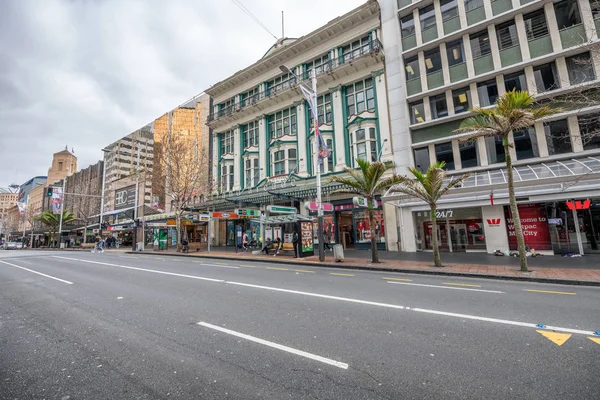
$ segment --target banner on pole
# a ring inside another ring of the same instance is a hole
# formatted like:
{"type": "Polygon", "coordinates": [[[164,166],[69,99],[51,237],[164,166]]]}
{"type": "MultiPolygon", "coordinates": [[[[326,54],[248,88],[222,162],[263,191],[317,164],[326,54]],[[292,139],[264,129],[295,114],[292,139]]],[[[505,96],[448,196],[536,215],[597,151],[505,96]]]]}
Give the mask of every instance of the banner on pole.
{"type": "Polygon", "coordinates": [[[20,216],[24,216],[25,215],[26,207],[26,203],[24,202],[17,202],[17,204],[20,216]]]}
{"type": "Polygon", "coordinates": [[[53,214],[59,214],[62,212],[63,204],[63,195],[62,188],[58,187],[55,187],[52,194],[51,202],[52,210],[53,214]]]}
{"type": "Polygon", "coordinates": [[[317,141],[317,156],[318,164],[323,164],[323,159],[327,158],[330,154],[330,150],[328,149],[326,144],[324,140],[320,134],[318,126],[318,118],[317,97],[315,93],[300,85],[301,90],[304,96],[308,102],[312,113],[315,126],[315,138],[317,141]]]}

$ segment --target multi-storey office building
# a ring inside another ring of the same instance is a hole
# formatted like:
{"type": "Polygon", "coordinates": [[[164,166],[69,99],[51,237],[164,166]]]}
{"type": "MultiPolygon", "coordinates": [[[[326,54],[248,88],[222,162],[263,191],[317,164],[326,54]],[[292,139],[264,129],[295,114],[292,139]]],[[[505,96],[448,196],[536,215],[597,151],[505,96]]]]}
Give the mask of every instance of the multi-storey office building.
{"type": "MultiPolygon", "coordinates": [[[[442,201],[439,224],[442,247],[454,251],[477,250],[490,252],[516,247],[514,232],[506,205],[508,201],[503,146],[495,137],[469,141],[454,132],[473,106],[489,107],[507,90],[527,90],[543,101],[598,87],[600,63],[598,8],[594,0],[533,1],[529,0],[399,0],[382,2],[382,17],[386,57],[386,68],[395,159],[402,173],[408,164],[424,170],[434,161],[445,161],[448,169],[458,173],[472,172],[473,176],[459,189],[442,201]]],[[[514,160],[517,191],[526,240],[530,247],[550,252],[597,251],[600,231],[600,140],[599,135],[600,104],[571,104],[561,103],[565,110],[526,129],[512,133],[510,154],[514,160]],[[592,199],[589,203],[566,203],[566,201],[592,199]],[[580,211],[569,210],[579,204],[580,211]]],[[[431,248],[430,218],[425,205],[400,196],[392,190],[386,198],[397,204],[397,220],[402,221],[402,248],[407,251],[431,248]]]]}
{"type": "MultiPolygon", "coordinates": [[[[337,187],[328,183],[328,177],[342,172],[345,167],[355,167],[357,157],[369,160],[391,159],[390,133],[385,80],[383,74],[383,50],[380,38],[379,6],[376,1],[368,1],[363,5],[298,39],[280,39],[259,61],[205,90],[213,99],[213,108],[208,123],[213,132],[212,149],[212,173],[216,183],[213,197],[198,205],[198,209],[232,211],[237,208],[265,209],[267,205],[278,204],[296,207],[299,212],[306,214],[304,203],[316,198],[315,169],[311,112],[299,89],[300,79],[310,87],[312,71],[316,71],[317,80],[319,127],[331,154],[321,167],[323,183],[323,201],[334,204],[334,211],[325,215],[325,230],[332,241],[344,242],[348,246],[367,247],[371,240],[364,210],[353,210],[351,197],[331,195],[337,187]],[[288,67],[294,74],[282,73],[280,66],[288,67]]],[[[378,241],[384,249],[386,240],[396,242],[395,219],[388,223],[381,208],[377,211],[378,241]]],[[[217,244],[234,245],[234,226],[242,223],[249,229],[248,221],[223,221],[215,226],[217,244]]]]}

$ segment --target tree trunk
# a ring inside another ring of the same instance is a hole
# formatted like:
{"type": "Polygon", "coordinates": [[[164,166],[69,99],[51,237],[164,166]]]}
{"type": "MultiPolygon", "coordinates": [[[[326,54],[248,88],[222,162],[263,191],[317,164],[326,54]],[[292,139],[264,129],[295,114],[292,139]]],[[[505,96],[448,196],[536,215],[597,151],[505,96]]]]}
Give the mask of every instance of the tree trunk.
{"type": "Polygon", "coordinates": [[[507,171],[507,175],[509,198],[511,213],[513,221],[514,229],[517,240],[519,254],[520,260],[521,272],[528,272],[528,267],[527,262],[525,245],[519,213],[514,190],[514,184],[511,157],[509,151],[508,138],[503,138],[503,143],[504,147],[507,171]]]}
{"type": "MultiPolygon", "coordinates": [[[[84,227],[83,238],[83,244],[86,244],[87,234],[87,227],[88,227],[87,223],[86,223],[84,227]]],[[[85,220],[87,221],[87,219],[85,220]]]]}
{"type": "MultiPolygon", "coordinates": [[[[377,244],[374,232],[373,216],[373,212],[372,208],[369,208],[368,211],[369,219],[370,233],[371,241],[372,263],[379,263],[378,255],[377,244]]],[[[372,201],[370,201],[371,206],[372,205],[372,201]]]]}
{"type": "Polygon", "coordinates": [[[439,246],[437,232],[437,206],[431,206],[431,217],[432,239],[432,245],[434,262],[434,266],[439,268],[442,267],[439,249],[439,246]]]}

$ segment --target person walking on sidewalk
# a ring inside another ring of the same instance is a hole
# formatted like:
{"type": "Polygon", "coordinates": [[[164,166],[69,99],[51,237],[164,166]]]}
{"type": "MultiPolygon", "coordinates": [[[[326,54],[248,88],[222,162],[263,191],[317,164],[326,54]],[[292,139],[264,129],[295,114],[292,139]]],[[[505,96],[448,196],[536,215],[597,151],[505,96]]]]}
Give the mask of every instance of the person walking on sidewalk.
{"type": "Polygon", "coordinates": [[[298,234],[296,230],[294,230],[292,238],[292,241],[294,249],[294,258],[298,258],[299,253],[298,249],[299,245],[299,239],[298,234]]]}
{"type": "Polygon", "coordinates": [[[242,247],[245,253],[246,252],[248,251],[248,243],[249,241],[247,233],[244,232],[242,238],[242,247]]]}
{"type": "Polygon", "coordinates": [[[328,249],[326,250],[332,250],[332,249],[329,244],[329,236],[327,232],[324,232],[323,235],[324,246],[328,249]]]}

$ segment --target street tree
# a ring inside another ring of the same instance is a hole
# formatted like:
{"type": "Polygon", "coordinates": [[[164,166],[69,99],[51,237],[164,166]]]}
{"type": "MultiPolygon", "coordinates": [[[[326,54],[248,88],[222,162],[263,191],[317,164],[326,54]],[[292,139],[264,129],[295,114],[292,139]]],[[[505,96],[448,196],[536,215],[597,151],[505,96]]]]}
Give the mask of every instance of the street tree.
{"type": "Polygon", "coordinates": [[[0,218],[0,233],[4,234],[4,246],[6,249],[9,236],[10,236],[10,232],[15,232],[18,228],[18,220],[13,213],[4,213],[0,218]]]}
{"type": "Polygon", "coordinates": [[[408,169],[412,177],[405,176],[401,177],[399,185],[395,186],[394,190],[405,195],[416,198],[428,204],[431,214],[431,229],[434,267],[442,267],[439,249],[437,230],[437,205],[440,199],[445,195],[453,188],[461,186],[464,180],[468,178],[471,174],[463,174],[456,178],[452,177],[446,184],[448,173],[444,168],[446,164],[442,161],[431,165],[425,173],[414,167],[409,167],[408,169]]]}
{"type": "Polygon", "coordinates": [[[562,111],[558,108],[553,108],[546,105],[536,105],[534,97],[527,92],[513,90],[498,98],[493,108],[487,108],[475,107],[469,111],[475,115],[464,120],[454,133],[467,133],[472,134],[465,140],[470,141],[481,137],[493,137],[501,139],[504,148],[510,207],[511,213],[513,218],[520,260],[521,271],[526,272],[528,271],[524,238],[515,194],[512,161],[509,149],[514,147],[514,140],[511,133],[518,130],[531,127],[540,119],[562,111]]]}
{"type": "Polygon", "coordinates": [[[357,161],[359,168],[346,168],[345,171],[349,176],[333,176],[330,181],[345,185],[346,187],[335,191],[331,194],[352,194],[364,197],[367,201],[371,242],[372,263],[379,263],[378,253],[373,220],[373,203],[377,195],[381,195],[384,191],[401,182],[401,178],[394,172],[394,164],[391,162],[381,162],[379,161],[371,163],[365,160],[358,158],[357,161]]]}
{"type": "MultiPolygon", "coordinates": [[[[44,211],[38,216],[34,218],[37,221],[39,221],[48,228],[50,236],[50,243],[53,243],[60,224],[60,214],[55,214],[51,211],[44,211]]],[[[67,224],[76,220],[76,216],[72,213],[66,210],[62,212],[62,223],[67,224]]]]}
{"type": "Polygon", "coordinates": [[[197,136],[184,134],[170,133],[163,137],[161,141],[154,144],[155,160],[155,167],[153,171],[153,193],[165,199],[165,209],[175,213],[178,249],[181,249],[181,242],[182,238],[181,229],[182,218],[188,207],[195,203],[200,196],[204,196],[210,192],[208,176],[209,172],[208,163],[208,154],[201,147],[197,136]]]}

